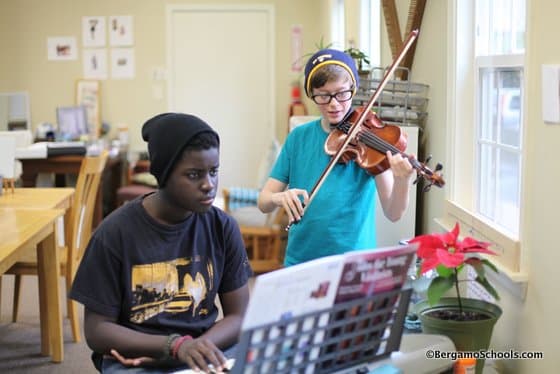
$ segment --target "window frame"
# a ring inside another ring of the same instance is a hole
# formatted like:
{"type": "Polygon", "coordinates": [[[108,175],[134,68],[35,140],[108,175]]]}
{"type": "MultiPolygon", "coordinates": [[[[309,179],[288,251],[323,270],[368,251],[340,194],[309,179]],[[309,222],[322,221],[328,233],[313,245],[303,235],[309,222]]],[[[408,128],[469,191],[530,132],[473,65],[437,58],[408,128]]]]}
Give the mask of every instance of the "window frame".
{"type": "Polygon", "coordinates": [[[519,235],[521,224],[520,218],[521,214],[521,186],[523,178],[523,162],[524,138],[523,133],[524,125],[523,116],[524,112],[523,108],[525,87],[524,80],[525,72],[524,55],[520,54],[510,55],[475,56],[474,61],[475,88],[474,93],[475,97],[474,110],[476,114],[475,151],[474,156],[476,157],[475,170],[474,212],[478,215],[485,216],[480,207],[482,198],[479,193],[482,181],[480,180],[482,164],[482,155],[480,147],[484,144],[490,147],[494,150],[508,150],[519,155],[519,161],[520,165],[518,185],[519,185],[518,204],[519,214],[516,231],[511,231],[495,219],[487,218],[492,225],[507,233],[511,237],[517,239],[519,235]],[[508,69],[520,70],[521,77],[520,94],[521,104],[520,117],[520,144],[517,146],[510,146],[503,144],[494,144],[484,139],[481,133],[482,128],[481,119],[482,115],[481,102],[482,91],[481,84],[482,78],[481,71],[484,69],[493,69],[497,70],[508,69]]]}
{"type": "MultiPolygon", "coordinates": [[[[446,201],[444,207],[443,217],[435,219],[436,223],[446,230],[451,229],[456,222],[460,222],[462,234],[472,236],[493,243],[492,247],[498,254],[493,260],[508,278],[516,282],[525,281],[526,277],[522,271],[521,240],[521,229],[518,236],[501,228],[485,217],[477,213],[477,173],[478,167],[477,152],[479,136],[478,115],[478,88],[479,76],[475,58],[475,3],[471,0],[454,0],[449,3],[448,12],[448,29],[450,37],[448,46],[447,77],[447,123],[450,124],[447,134],[447,178],[450,182],[446,191],[446,201]],[[470,142],[464,139],[473,139],[470,142]]],[[[521,67],[526,70],[522,55],[515,57],[503,56],[480,56],[479,66],[501,64],[509,67],[522,61],[521,67]]],[[[525,156],[525,149],[521,151],[520,199],[523,195],[523,176],[525,156]]],[[[520,217],[519,228],[523,227],[523,205],[520,201],[520,217]]],[[[522,99],[522,116],[521,121],[525,123],[525,103],[522,99]]],[[[522,90],[527,86],[526,75],[522,73],[522,90]]],[[[526,132],[522,123],[522,140],[526,132]]]]}

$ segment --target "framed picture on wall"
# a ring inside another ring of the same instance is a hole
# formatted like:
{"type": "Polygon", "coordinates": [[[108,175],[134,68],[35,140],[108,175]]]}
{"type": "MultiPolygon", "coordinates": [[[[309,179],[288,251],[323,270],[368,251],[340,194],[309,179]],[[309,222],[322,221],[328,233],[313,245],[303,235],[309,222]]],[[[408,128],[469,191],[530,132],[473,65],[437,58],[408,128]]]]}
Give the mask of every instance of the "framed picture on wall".
{"type": "Polygon", "coordinates": [[[100,113],[100,82],[96,80],[81,79],[76,82],[76,105],[86,107],[87,122],[90,136],[92,139],[96,139],[99,134],[101,126],[100,113]]]}
{"type": "Polygon", "coordinates": [[[93,17],[89,17],[82,17],[82,41],[83,47],[102,47],[106,45],[106,33],[105,16],[97,16],[93,17]]]}
{"type": "Polygon", "coordinates": [[[75,37],[47,37],[47,59],[50,60],[60,61],[71,60],[77,60],[77,45],[75,37]]]}
{"type": "Polygon", "coordinates": [[[88,79],[107,79],[108,74],[107,59],[107,48],[87,48],[83,50],[83,78],[88,79]]]}
{"type": "Polygon", "coordinates": [[[133,32],[133,16],[109,16],[109,38],[111,46],[132,46],[134,41],[133,32]]]}
{"type": "Polygon", "coordinates": [[[111,48],[111,77],[114,79],[133,79],[135,74],[134,48],[111,48]]]}

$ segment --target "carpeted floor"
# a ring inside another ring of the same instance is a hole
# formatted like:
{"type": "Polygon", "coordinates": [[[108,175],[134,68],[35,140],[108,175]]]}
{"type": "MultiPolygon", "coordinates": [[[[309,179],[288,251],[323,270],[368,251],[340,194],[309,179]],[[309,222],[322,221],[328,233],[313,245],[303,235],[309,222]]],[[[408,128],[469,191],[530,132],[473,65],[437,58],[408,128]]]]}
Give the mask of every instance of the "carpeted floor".
{"type": "MultiPolygon", "coordinates": [[[[2,279],[0,318],[0,373],[69,373],[92,374],[97,373],[90,360],[90,351],[85,342],[73,343],[70,325],[67,318],[63,319],[64,327],[63,331],[64,341],[64,361],[58,364],[51,362],[49,357],[43,357],[40,353],[40,332],[38,302],[37,278],[33,276],[24,276],[22,283],[22,296],[19,315],[17,323],[11,323],[11,314],[13,291],[13,276],[4,275],[2,279]]],[[[61,290],[66,290],[61,277],[61,290]]],[[[65,313],[65,301],[61,300],[63,307],[65,313]]]]}

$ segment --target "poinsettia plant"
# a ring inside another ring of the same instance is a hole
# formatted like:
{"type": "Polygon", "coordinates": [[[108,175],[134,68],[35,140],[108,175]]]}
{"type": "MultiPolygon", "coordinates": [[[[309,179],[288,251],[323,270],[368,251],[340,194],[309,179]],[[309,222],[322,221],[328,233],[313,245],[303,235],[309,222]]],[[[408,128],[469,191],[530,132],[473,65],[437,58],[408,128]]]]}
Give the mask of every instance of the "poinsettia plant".
{"type": "Polygon", "coordinates": [[[496,290],[489,282],[486,276],[486,268],[498,273],[497,267],[487,259],[481,258],[478,254],[497,255],[489,249],[490,243],[479,241],[471,237],[466,237],[461,240],[459,238],[460,224],[456,223],[455,227],[450,232],[421,235],[414,238],[408,242],[418,244],[417,253],[421,263],[419,274],[425,274],[434,269],[438,274],[431,281],[427,291],[428,302],[432,305],[436,304],[445,292],[455,286],[460,311],[462,314],[462,307],[459,282],[464,281],[470,281],[467,279],[461,280],[459,275],[466,266],[471,266],[476,272],[475,281],[497,300],[499,300],[499,296],[496,290]]]}

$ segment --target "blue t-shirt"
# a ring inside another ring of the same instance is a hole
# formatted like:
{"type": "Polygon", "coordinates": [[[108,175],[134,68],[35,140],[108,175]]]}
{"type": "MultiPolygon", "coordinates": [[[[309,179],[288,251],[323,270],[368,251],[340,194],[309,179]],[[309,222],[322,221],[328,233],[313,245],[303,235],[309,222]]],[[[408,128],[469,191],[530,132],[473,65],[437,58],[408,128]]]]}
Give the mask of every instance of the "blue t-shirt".
{"type": "MultiPolygon", "coordinates": [[[[300,222],[290,227],[285,260],[285,265],[292,265],[322,257],[354,250],[376,247],[375,217],[376,187],[374,178],[352,161],[345,164],[336,164],[313,199],[300,222]]],[[[307,190],[309,194],[332,158],[324,152],[324,147],[328,134],[322,127],[319,119],[296,128],[290,133],[269,176],[287,184],[291,188],[298,188],[307,190]]]]}

